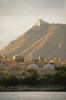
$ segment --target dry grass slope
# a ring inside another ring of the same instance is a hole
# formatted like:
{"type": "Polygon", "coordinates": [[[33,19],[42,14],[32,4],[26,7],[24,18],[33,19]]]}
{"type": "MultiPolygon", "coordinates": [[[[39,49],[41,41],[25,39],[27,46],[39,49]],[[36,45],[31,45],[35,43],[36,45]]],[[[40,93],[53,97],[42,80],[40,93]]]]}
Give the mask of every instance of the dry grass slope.
{"type": "Polygon", "coordinates": [[[19,53],[27,59],[30,59],[32,56],[34,59],[37,58],[39,56],[43,56],[45,58],[53,59],[55,57],[63,57],[61,58],[66,59],[66,24],[48,24],[46,25],[42,25],[39,27],[35,25],[36,26],[34,26],[26,32],[26,33],[15,40],[10,42],[9,45],[2,50],[1,49],[0,54],[4,56],[4,55],[12,57],[19,52],[21,52],[19,53]]]}

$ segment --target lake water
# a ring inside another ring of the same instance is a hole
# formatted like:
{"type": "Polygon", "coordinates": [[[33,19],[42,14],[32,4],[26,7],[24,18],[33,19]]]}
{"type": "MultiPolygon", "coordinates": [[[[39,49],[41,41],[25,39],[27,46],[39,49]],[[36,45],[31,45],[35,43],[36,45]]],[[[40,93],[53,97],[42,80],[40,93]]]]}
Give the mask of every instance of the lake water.
{"type": "Polygon", "coordinates": [[[0,100],[66,100],[66,92],[0,92],[0,100]]]}

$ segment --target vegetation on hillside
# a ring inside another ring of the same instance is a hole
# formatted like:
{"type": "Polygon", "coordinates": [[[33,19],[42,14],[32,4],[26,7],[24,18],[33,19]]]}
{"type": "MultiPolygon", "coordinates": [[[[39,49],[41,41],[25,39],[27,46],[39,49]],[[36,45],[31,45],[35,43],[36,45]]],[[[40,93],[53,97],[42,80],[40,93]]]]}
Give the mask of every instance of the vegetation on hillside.
{"type": "Polygon", "coordinates": [[[13,86],[26,85],[33,85],[31,86],[35,85],[33,86],[38,85],[42,85],[40,86],[48,85],[52,85],[57,84],[61,85],[66,86],[66,67],[61,67],[63,68],[60,67],[56,70],[58,70],[58,72],[54,74],[50,75],[52,74],[46,74],[42,76],[38,75],[36,71],[33,71],[30,75],[26,76],[24,77],[26,78],[19,78],[15,76],[11,75],[6,76],[4,77],[0,77],[0,86],[13,86]]]}

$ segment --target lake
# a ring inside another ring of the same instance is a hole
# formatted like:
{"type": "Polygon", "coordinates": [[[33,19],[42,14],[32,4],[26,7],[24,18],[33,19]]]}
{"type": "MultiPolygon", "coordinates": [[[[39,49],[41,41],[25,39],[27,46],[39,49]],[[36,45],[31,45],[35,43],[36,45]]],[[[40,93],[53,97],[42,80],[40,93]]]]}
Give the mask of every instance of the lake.
{"type": "Polygon", "coordinates": [[[0,100],[66,100],[66,92],[41,92],[37,91],[39,92],[0,92],[0,100]]]}

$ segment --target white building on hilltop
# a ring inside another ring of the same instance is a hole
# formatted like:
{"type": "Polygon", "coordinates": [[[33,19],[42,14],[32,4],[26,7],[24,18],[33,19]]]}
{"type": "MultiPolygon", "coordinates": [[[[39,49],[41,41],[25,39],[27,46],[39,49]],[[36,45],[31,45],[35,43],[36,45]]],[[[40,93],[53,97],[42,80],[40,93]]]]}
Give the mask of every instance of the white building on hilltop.
{"type": "Polygon", "coordinates": [[[38,19],[38,23],[37,21],[36,25],[39,26],[43,24],[50,24],[46,22],[41,19],[38,19]]]}

